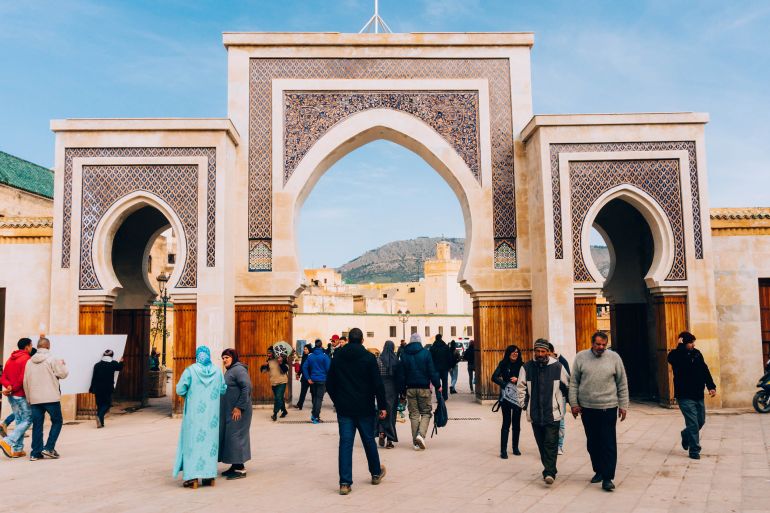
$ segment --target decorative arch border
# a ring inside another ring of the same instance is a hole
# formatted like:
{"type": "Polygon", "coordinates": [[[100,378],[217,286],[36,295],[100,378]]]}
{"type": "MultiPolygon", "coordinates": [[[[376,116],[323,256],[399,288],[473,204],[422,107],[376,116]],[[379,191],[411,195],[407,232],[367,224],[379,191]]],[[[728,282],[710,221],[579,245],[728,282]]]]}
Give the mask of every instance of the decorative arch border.
{"type": "Polygon", "coordinates": [[[64,166],[64,190],[62,212],[62,245],[61,268],[69,268],[71,264],[73,176],[73,158],[100,158],[104,157],[121,158],[172,157],[207,157],[206,194],[206,267],[215,267],[216,211],[216,147],[84,147],[78,148],[70,147],[65,149],[64,166]]]}
{"type": "MultiPolygon", "coordinates": [[[[569,161],[570,202],[572,231],[573,277],[576,282],[595,282],[597,275],[590,272],[583,248],[584,241],[583,232],[586,228],[585,223],[589,210],[608,191],[622,187],[643,192],[657,204],[666,217],[673,236],[673,258],[664,278],[671,281],[682,281],[687,279],[682,192],[681,189],[679,159],[645,159],[641,160],[603,160],[569,161]]],[[[650,223],[650,228],[654,229],[656,225],[650,223]]],[[[640,205],[644,203],[636,200],[640,205]]]]}
{"type": "MultiPolygon", "coordinates": [[[[461,278],[468,263],[475,257],[473,239],[485,235],[479,232],[482,223],[474,222],[472,202],[483,201],[481,186],[463,158],[452,150],[451,143],[423,120],[404,112],[385,108],[366,110],[356,113],[337,123],[318,139],[301,161],[282,191],[289,194],[293,202],[293,218],[295,225],[299,219],[302,205],[324,173],[340,159],[356,149],[374,140],[382,139],[391,141],[414,152],[429,164],[447,183],[456,195],[463,214],[465,228],[466,250],[460,274],[461,278]]],[[[295,255],[299,251],[295,244],[295,255]]]]}
{"type": "MultiPolygon", "coordinates": [[[[155,194],[141,190],[137,190],[122,197],[117,201],[111,204],[100,218],[93,231],[93,249],[101,249],[101,251],[92,251],[92,261],[93,271],[98,282],[104,284],[102,289],[111,292],[121,287],[112,263],[112,247],[115,235],[122,224],[131,214],[146,206],[151,206],[160,211],[169,222],[177,238],[178,256],[178,262],[184,265],[176,265],[169,279],[169,283],[178,284],[181,280],[189,258],[187,234],[184,228],[184,223],[175,210],[165,201],[155,194]]],[[[150,252],[153,236],[144,251],[143,266],[146,285],[151,291],[152,287],[146,277],[147,256],[150,252]]],[[[159,234],[166,228],[161,228],[155,235],[159,234]]]]}
{"type": "Polygon", "coordinates": [[[648,141],[644,142],[612,142],[590,143],[569,143],[549,144],[551,175],[553,224],[554,232],[554,243],[555,259],[564,259],[563,242],[563,219],[561,203],[560,166],[559,154],[563,152],[573,153],[584,152],[671,151],[683,150],[688,152],[690,184],[692,203],[693,228],[695,255],[695,259],[703,259],[703,242],[700,201],[696,146],[695,141],[648,141]]]}
{"type": "Polygon", "coordinates": [[[273,178],[271,146],[272,142],[272,81],[282,79],[484,79],[489,83],[494,237],[495,245],[506,252],[501,259],[495,258],[495,268],[515,268],[516,226],[515,193],[513,155],[513,135],[510,69],[508,58],[251,58],[249,73],[249,153],[248,158],[249,180],[248,201],[249,271],[272,271],[272,196],[273,178]]]}
{"type": "MultiPolygon", "coordinates": [[[[642,215],[649,226],[653,239],[653,260],[645,278],[649,286],[658,285],[667,280],[676,257],[676,237],[668,215],[657,201],[649,194],[637,187],[626,184],[622,184],[607,190],[594,201],[586,212],[580,225],[576,247],[580,254],[580,261],[584,263],[586,271],[589,273],[590,279],[581,281],[591,281],[603,286],[611,278],[614,271],[614,261],[606,279],[602,275],[590,256],[590,232],[596,218],[604,206],[616,199],[623,200],[635,208],[642,215]]],[[[613,243],[606,239],[609,246],[613,243]]],[[[611,254],[615,251],[611,248],[611,254]]]]}
{"type": "MultiPolygon", "coordinates": [[[[184,234],[185,250],[184,264],[179,266],[182,270],[176,283],[176,288],[197,288],[198,236],[198,165],[84,165],[82,178],[81,231],[79,290],[100,290],[104,288],[97,274],[94,259],[94,248],[96,243],[96,229],[107,212],[138,194],[142,195],[169,219],[175,218],[179,220],[175,228],[178,235],[184,234]]],[[[111,279],[115,276],[112,270],[106,272],[111,279]]],[[[110,228],[113,236],[119,225],[110,228]]],[[[101,249],[112,248],[109,244],[101,249]]]]}

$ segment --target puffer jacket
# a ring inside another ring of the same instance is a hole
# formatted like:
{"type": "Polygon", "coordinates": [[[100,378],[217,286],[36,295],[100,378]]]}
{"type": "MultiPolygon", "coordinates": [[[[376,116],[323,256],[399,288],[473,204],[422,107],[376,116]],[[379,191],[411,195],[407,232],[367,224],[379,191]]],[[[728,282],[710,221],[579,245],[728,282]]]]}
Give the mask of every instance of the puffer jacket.
{"type": "Polygon", "coordinates": [[[68,376],[68,371],[64,361],[53,356],[48,349],[41,348],[27,363],[24,374],[23,386],[27,400],[30,405],[56,402],[60,402],[61,394],[59,380],[64,379],[68,376]]]}
{"type": "Polygon", "coordinates": [[[316,348],[308,357],[302,368],[302,374],[305,380],[311,380],[315,383],[322,383],[326,382],[331,360],[329,356],[325,354],[324,350],[321,348],[316,348]]]}
{"type": "Polygon", "coordinates": [[[399,365],[399,381],[402,388],[418,388],[425,389],[430,388],[431,382],[436,389],[441,386],[439,376],[434,366],[433,359],[429,351],[425,349],[420,342],[410,342],[405,348],[401,357],[401,365],[399,365]]]}
{"type": "Polygon", "coordinates": [[[547,362],[541,363],[536,360],[528,361],[522,366],[517,383],[517,389],[519,402],[526,411],[528,420],[532,423],[541,426],[561,421],[565,413],[562,409],[562,402],[569,389],[569,375],[561,364],[556,359],[549,357],[547,362]]]}

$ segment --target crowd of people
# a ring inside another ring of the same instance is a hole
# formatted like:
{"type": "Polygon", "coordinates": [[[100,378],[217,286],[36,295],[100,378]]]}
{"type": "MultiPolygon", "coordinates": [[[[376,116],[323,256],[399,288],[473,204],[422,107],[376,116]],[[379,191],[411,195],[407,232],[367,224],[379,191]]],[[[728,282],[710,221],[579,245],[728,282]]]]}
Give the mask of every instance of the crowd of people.
{"type": "MultiPolygon", "coordinates": [[[[463,352],[454,341],[447,345],[438,334],[428,350],[417,333],[397,348],[390,340],[375,355],[364,347],[362,330],[353,328],[347,338],[334,336],[326,349],[320,339],[306,345],[294,363],[296,378],[302,386],[295,408],[302,410],[308,390],[312,401],[310,423],[319,424],[324,396],[330,394],[339,427],[339,494],[346,495],[352,491],[352,458],[355,433],[359,435],[367,460],[372,484],[378,485],[386,475],[386,468],[379,459],[378,446],[391,450],[399,440],[395,424],[401,404],[406,403],[411,427],[411,443],[414,451],[424,451],[433,410],[433,393],[439,404],[455,392],[458,361],[468,361],[469,384],[473,391],[476,353],[473,343],[463,352]]],[[[565,419],[567,413],[581,418],[594,475],[589,482],[602,484],[604,490],[613,491],[617,458],[616,425],[625,420],[630,402],[625,367],[618,353],[608,349],[608,336],[600,330],[592,335],[590,348],[579,352],[570,366],[549,341],[537,338],[533,347],[533,359],[523,362],[521,347],[508,346],[491,379],[501,390],[493,410],[501,412],[500,458],[508,460],[508,439],[514,456],[520,456],[521,416],[525,411],[541,458],[543,482],[549,486],[556,480],[558,456],[564,453],[565,419]]],[[[186,368],[176,385],[176,393],[185,400],[173,477],[183,472],[183,487],[214,486],[220,462],[231,466],[220,474],[228,480],[246,478],[245,463],[251,459],[250,430],[252,415],[252,385],[248,370],[235,349],[225,349],[221,355],[224,373],[212,363],[209,347],[198,346],[195,363],[186,368]]],[[[60,381],[69,375],[64,361],[50,354],[50,341],[42,336],[34,349],[30,339],[22,338],[3,369],[0,381],[13,411],[0,425],[0,449],[9,458],[24,457],[23,442],[25,431],[32,425],[31,461],[60,458],[55,446],[62,427],[60,381]],[[50,416],[51,426],[47,440],[43,441],[44,415],[50,416]]],[[[695,335],[682,331],[677,347],[667,355],[674,374],[675,396],[685,421],[680,443],[692,459],[700,459],[700,431],[705,423],[704,388],[713,397],[717,390],[703,356],[695,347],[695,335]]],[[[111,406],[115,374],[124,364],[113,360],[114,353],[108,349],[94,367],[90,391],[96,395],[96,424],[100,429],[111,406]]],[[[267,373],[274,395],[272,420],[288,415],[284,398],[290,374],[289,355],[269,347],[267,360],[260,370],[267,373]]]]}

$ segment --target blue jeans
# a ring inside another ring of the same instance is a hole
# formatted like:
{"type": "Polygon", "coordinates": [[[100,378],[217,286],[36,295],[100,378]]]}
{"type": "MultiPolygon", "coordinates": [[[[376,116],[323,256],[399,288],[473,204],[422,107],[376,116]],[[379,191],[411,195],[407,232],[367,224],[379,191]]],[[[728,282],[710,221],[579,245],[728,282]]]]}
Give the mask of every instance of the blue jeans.
{"type": "MultiPolygon", "coordinates": [[[[4,420],[3,424],[5,424],[5,426],[9,426],[10,424],[14,422],[15,418],[15,414],[13,413],[12,413],[4,420]]],[[[10,398],[9,401],[10,403],[10,398]]]]}
{"type": "Polygon", "coordinates": [[[29,427],[31,423],[31,410],[29,404],[24,397],[7,396],[13,412],[12,416],[15,418],[16,424],[14,429],[4,440],[12,447],[14,451],[18,452],[23,450],[23,438],[26,431],[29,427]]]}
{"type": "Polygon", "coordinates": [[[458,378],[458,372],[459,370],[456,364],[455,366],[450,369],[450,374],[451,382],[450,386],[451,388],[455,388],[457,384],[458,378]]]}
{"type": "Polygon", "coordinates": [[[690,454],[699,454],[701,450],[699,443],[699,432],[705,423],[705,405],[703,400],[681,399],[677,399],[679,407],[684,417],[685,423],[685,429],[681,431],[682,443],[689,448],[690,454]]]}
{"type": "Polygon", "coordinates": [[[32,433],[32,443],[30,456],[41,457],[43,450],[51,451],[55,449],[55,445],[62,428],[63,422],[60,402],[31,404],[32,422],[33,426],[32,433]],[[43,433],[45,414],[48,413],[52,423],[47,442],[43,446],[43,433]]]}
{"type": "Polygon", "coordinates": [[[376,415],[353,417],[344,416],[337,413],[340,440],[338,461],[339,467],[340,485],[352,485],[352,457],[355,434],[358,430],[367,459],[370,474],[375,477],[381,473],[381,466],[374,434],[376,430],[376,415]]]}

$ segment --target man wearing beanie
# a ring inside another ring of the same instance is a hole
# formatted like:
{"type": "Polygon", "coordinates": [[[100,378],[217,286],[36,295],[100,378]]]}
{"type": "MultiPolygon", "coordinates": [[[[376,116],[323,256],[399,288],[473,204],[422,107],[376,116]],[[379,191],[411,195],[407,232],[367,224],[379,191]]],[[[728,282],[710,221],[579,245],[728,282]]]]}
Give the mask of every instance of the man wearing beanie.
{"type": "Polygon", "coordinates": [[[399,370],[400,374],[401,389],[405,391],[411,426],[414,450],[422,450],[426,448],[425,441],[432,413],[432,398],[430,388],[431,383],[440,393],[442,389],[438,374],[435,369],[431,354],[422,345],[420,335],[414,332],[411,337],[402,354],[399,370]]]}
{"type": "Polygon", "coordinates": [[[94,394],[97,406],[96,421],[97,428],[103,428],[105,415],[107,414],[112,405],[112,396],[114,389],[114,380],[115,373],[123,369],[123,358],[119,363],[113,360],[114,352],[108,348],[103,354],[102,360],[96,363],[93,370],[92,381],[90,387],[89,392],[94,394]]]}
{"type": "Polygon", "coordinates": [[[573,364],[569,390],[569,400],[574,418],[581,416],[587,440],[587,447],[595,474],[590,481],[594,483],[602,482],[602,488],[610,493],[615,488],[614,481],[617,459],[616,426],[618,418],[625,421],[629,400],[627,379],[623,362],[617,353],[607,350],[608,336],[602,331],[597,331],[592,335],[591,348],[578,353],[573,364]]]}
{"type": "Polygon", "coordinates": [[[556,467],[560,422],[565,413],[562,406],[564,395],[568,392],[569,376],[566,370],[559,361],[550,356],[549,342],[539,338],[534,345],[534,354],[535,358],[522,366],[517,383],[519,402],[527,413],[527,418],[531,423],[544,469],[542,473],[545,484],[550,485],[554,482],[557,472],[556,467]]]}
{"type": "Polygon", "coordinates": [[[695,348],[696,337],[689,332],[685,331],[678,336],[678,346],[668,354],[668,363],[672,366],[675,396],[685,421],[685,429],[681,431],[681,442],[683,449],[689,451],[689,457],[693,459],[700,459],[699,431],[705,423],[704,387],[712,398],[716,395],[716,386],[701,352],[695,348]]]}

